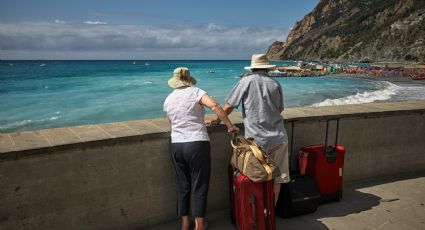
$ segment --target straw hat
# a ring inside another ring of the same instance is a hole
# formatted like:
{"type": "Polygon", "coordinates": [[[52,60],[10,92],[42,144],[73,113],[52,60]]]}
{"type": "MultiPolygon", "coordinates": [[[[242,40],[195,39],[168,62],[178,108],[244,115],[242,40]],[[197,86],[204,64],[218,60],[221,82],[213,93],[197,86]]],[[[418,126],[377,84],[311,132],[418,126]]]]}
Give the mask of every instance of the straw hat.
{"type": "Polygon", "coordinates": [[[259,69],[266,69],[271,68],[277,66],[275,65],[271,65],[266,55],[264,54],[253,54],[252,57],[251,62],[251,66],[249,66],[245,67],[246,70],[259,69]]]}
{"type": "Polygon", "coordinates": [[[186,67],[178,67],[180,68],[176,68],[173,73],[173,76],[170,80],[169,78],[168,85],[172,88],[178,88],[186,86],[191,86],[195,84],[196,84],[197,81],[191,76],[190,77],[190,72],[188,68],[186,67]]]}

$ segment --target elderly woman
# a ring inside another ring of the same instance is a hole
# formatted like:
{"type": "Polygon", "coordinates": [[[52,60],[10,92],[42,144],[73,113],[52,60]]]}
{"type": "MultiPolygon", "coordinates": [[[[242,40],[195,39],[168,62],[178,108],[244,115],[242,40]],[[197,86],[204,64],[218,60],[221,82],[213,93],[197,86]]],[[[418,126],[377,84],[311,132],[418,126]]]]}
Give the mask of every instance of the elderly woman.
{"type": "Polygon", "coordinates": [[[177,183],[177,206],[178,214],[182,219],[181,230],[188,230],[190,224],[189,211],[191,196],[192,194],[192,214],[195,218],[195,229],[200,230],[204,230],[204,217],[206,212],[207,198],[209,184],[211,163],[210,158],[210,146],[209,139],[204,119],[205,111],[204,106],[210,108],[224,123],[227,127],[229,132],[239,132],[239,129],[233,125],[219,104],[201,89],[193,86],[197,82],[190,74],[189,69],[185,67],[175,68],[172,78],[168,81],[168,85],[175,90],[167,97],[164,103],[164,111],[166,112],[171,124],[171,149],[172,161],[175,172],[177,183]]]}

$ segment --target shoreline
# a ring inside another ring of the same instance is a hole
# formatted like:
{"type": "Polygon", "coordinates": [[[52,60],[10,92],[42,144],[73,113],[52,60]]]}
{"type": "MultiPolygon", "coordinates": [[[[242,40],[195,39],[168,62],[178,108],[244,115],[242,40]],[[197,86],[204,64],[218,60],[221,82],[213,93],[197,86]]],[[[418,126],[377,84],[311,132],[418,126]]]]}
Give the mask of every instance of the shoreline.
{"type": "Polygon", "coordinates": [[[425,80],[413,80],[409,77],[384,77],[371,75],[365,74],[353,74],[341,73],[339,74],[333,74],[327,75],[325,76],[334,77],[339,77],[344,78],[348,77],[350,78],[367,80],[380,81],[387,81],[393,83],[409,84],[420,85],[425,85],[425,80]]]}

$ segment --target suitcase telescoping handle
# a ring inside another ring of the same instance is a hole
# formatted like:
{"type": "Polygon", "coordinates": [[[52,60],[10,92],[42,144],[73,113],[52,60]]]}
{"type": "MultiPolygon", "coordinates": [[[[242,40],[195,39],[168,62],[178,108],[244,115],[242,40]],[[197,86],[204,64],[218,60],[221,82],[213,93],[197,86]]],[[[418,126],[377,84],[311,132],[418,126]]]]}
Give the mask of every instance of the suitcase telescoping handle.
{"type": "MultiPolygon", "coordinates": [[[[329,121],[334,120],[336,120],[337,123],[335,141],[335,148],[336,148],[338,140],[339,126],[339,118],[332,118],[334,119],[329,119],[327,120],[326,129],[325,142],[325,146],[327,146],[328,139],[329,121]]],[[[292,153],[293,149],[294,130],[294,128],[295,120],[291,122],[291,127],[292,131],[290,143],[290,153],[292,153]]]]}
{"type": "Polygon", "coordinates": [[[302,161],[299,159],[301,155],[302,154],[306,154],[300,150],[297,155],[296,153],[297,158],[295,160],[293,157],[294,136],[295,132],[295,122],[297,122],[297,120],[293,120],[292,122],[291,120],[291,131],[290,148],[289,157],[290,161],[289,163],[290,175],[295,175],[299,173],[303,174],[304,176],[305,172],[305,166],[307,165],[301,165],[301,161],[302,162],[306,163],[306,161],[302,161]]]}
{"type": "Polygon", "coordinates": [[[325,153],[326,159],[328,163],[332,163],[336,161],[337,153],[338,151],[337,146],[339,130],[339,118],[334,118],[332,119],[328,119],[326,122],[326,126],[325,145],[325,153]],[[328,145],[328,140],[329,122],[332,120],[336,120],[336,129],[335,142],[334,146],[328,145]]]}
{"type": "Polygon", "coordinates": [[[307,161],[299,160],[302,158],[300,157],[305,157],[309,156],[310,157],[314,157],[313,153],[309,155],[306,152],[299,150],[297,154],[294,155],[296,156],[294,159],[293,154],[294,139],[295,131],[295,122],[297,122],[297,120],[293,120],[292,122],[291,120],[291,131],[290,148],[289,157],[290,161],[289,163],[290,175],[295,175],[299,174],[304,175],[306,169],[307,161]]]}

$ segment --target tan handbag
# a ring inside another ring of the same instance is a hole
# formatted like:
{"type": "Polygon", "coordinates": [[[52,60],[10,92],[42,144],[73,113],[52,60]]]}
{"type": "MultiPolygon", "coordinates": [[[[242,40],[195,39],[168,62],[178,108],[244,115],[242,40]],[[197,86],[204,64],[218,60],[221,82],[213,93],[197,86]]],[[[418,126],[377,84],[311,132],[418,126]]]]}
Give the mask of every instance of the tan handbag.
{"type": "Polygon", "coordinates": [[[276,165],[272,160],[255,142],[253,138],[249,138],[247,139],[241,135],[237,135],[232,139],[231,144],[233,148],[233,154],[231,158],[231,165],[236,168],[250,179],[255,182],[259,182],[268,181],[280,176],[281,173],[276,165]]]}

